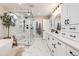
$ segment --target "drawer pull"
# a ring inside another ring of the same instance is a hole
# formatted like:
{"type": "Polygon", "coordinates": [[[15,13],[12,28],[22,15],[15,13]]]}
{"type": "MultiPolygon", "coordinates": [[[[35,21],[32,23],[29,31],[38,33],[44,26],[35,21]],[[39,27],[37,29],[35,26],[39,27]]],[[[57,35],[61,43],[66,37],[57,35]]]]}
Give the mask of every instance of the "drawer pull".
{"type": "Polygon", "coordinates": [[[74,37],[75,38],[77,36],[70,35],[70,37],[74,37]]]}
{"type": "Polygon", "coordinates": [[[66,25],[69,24],[69,19],[66,19],[65,22],[66,25]]]}
{"type": "Polygon", "coordinates": [[[48,40],[50,40],[49,37],[48,40]]]}
{"type": "Polygon", "coordinates": [[[58,45],[61,45],[60,41],[59,43],[58,41],[58,45]]]}
{"type": "Polygon", "coordinates": [[[56,44],[53,44],[53,43],[51,44],[55,47],[53,48],[56,48],[56,44]]]}
{"type": "Polygon", "coordinates": [[[52,43],[53,47],[55,44],[52,43]]]}
{"type": "Polygon", "coordinates": [[[65,35],[67,34],[63,33],[61,34],[65,35]]]}
{"type": "Polygon", "coordinates": [[[54,40],[54,38],[51,39],[54,40]]]}
{"type": "Polygon", "coordinates": [[[77,55],[74,55],[72,51],[68,52],[72,55],[75,56],[77,55]]]}
{"type": "Polygon", "coordinates": [[[70,28],[72,31],[72,29],[75,30],[77,28],[70,28]]]}

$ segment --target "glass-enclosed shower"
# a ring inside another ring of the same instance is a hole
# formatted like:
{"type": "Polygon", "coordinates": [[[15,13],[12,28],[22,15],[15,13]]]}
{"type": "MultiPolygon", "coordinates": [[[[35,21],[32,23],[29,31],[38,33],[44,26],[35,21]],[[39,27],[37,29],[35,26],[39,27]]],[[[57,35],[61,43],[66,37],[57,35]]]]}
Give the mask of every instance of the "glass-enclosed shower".
{"type": "Polygon", "coordinates": [[[10,35],[13,36],[11,35],[15,36],[16,40],[17,38],[17,42],[20,46],[22,44],[23,45],[30,46],[32,44],[33,40],[33,16],[31,12],[10,12],[9,15],[12,16],[12,21],[16,22],[15,23],[15,26],[10,28],[10,35]]]}

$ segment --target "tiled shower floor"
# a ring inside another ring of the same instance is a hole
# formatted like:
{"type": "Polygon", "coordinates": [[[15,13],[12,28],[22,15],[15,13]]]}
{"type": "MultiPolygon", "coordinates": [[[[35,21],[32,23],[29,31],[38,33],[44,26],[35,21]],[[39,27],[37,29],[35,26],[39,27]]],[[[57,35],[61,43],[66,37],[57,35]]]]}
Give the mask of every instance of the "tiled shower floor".
{"type": "Polygon", "coordinates": [[[38,36],[39,37],[34,38],[34,42],[29,48],[27,47],[26,46],[22,55],[25,56],[51,56],[51,54],[49,50],[45,41],[47,40],[42,40],[42,38],[38,36]]]}

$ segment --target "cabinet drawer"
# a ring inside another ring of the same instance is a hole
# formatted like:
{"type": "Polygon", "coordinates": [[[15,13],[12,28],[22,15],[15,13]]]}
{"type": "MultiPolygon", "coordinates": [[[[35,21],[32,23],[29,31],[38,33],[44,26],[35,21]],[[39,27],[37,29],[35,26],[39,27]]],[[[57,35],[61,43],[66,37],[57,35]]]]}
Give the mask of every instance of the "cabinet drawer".
{"type": "Polygon", "coordinates": [[[79,33],[68,33],[69,35],[67,36],[71,39],[76,40],[74,41],[79,41],[79,33]]]}
{"type": "Polygon", "coordinates": [[[63,29],[60,31],[68,31],[75,32],[79,32],[79,25],[68,25],[60,27],[63,29]]]}
{"type": "Polygon", "coordinates": [[[79,33],[75,33],[65,32],[60,33],[62,34],[62,36],[72,40],[79,41],[79,33]]]}
{"type": "Polygon", "coordinates": [[[68,33],[66,32],[61,32],[63,38],[64,37],[68,37],[68,33]]]}
{"type": "Polygon", "coordinates": [[[68,46],[67,47],[67,56],[79,56],[79,51],[76,50],[68,46]]]}

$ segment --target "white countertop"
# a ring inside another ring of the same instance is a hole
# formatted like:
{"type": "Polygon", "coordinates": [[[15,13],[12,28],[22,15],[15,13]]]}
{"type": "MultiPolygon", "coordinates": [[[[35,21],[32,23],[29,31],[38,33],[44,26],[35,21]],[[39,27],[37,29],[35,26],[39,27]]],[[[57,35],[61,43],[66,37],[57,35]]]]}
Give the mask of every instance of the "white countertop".
{"type": "Polygon", "coordinates": [[[47,33],[57,38],[61,41],[69,46],[70,46],[76,50],[79,51],[79,42],[74,41],[63,37],[62,38],[61,34],[57,34],[52,32],[44,31],[47,33]]]}

